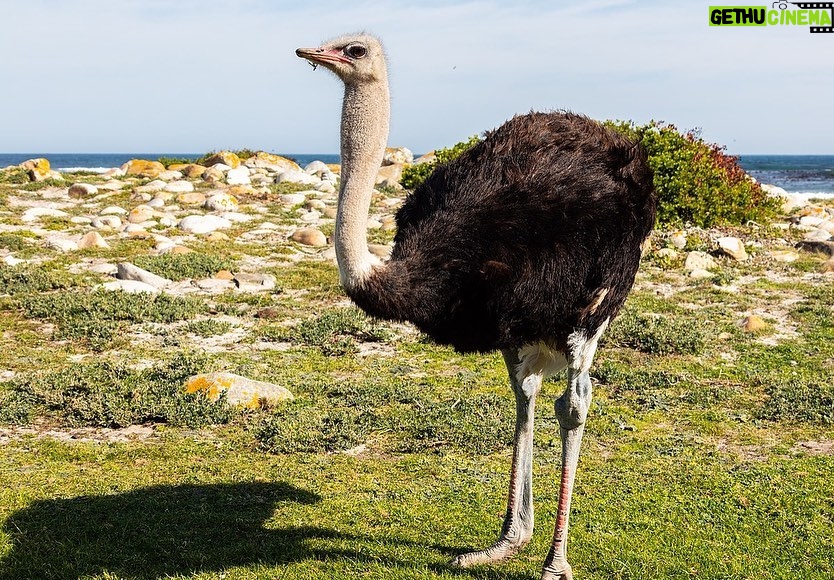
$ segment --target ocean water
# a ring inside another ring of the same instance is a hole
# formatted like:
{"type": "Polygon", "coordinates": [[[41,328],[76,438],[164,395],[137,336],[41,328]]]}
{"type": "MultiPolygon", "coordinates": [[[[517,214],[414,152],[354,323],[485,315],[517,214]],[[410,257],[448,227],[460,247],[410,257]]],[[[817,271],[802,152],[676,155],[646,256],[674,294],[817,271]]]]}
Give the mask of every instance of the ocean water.
{"type": "MultiPolygon", "coordinates": [[[[740,155],[740,163],[745,170],[760,182],[778,186],[790,193],[806,197],[834,197],[834,155],[740,155]]],[[[59,171],[87,170],[100,171],[119,166],[132,159],[138,158],[155,160],[161,157],[171,157],[193,159],[200,158],[202,154],[184,153],[136,153],[114,154],[20,153],[22,154],[0,154],[0,168],[10,165],[16,165],[28,159],[39,157],[47,158],[53,168],[59,171]]],[[[302,167],[315,160],[331,163],[339,163],[339,154],[289,154],[284,155],[297,161],[302,167]]]]}
{"type": "MultiPolygon", "coordinates": [[[[29,159],[42,157],[48,159],[52,168],[58,171],[66,172],[82,170],[102,172],[121,165],[133,159],[141,159],[156,160],[162,157],[196,160],[204,155],[204,153],[63,153],[20,153],[8,154],[2,153],[0,157],[0,168],[19,164],[29,159]]],[[[339,163],[340,156],[336,154],[280,154],[286,157],[293,159],[303,167],[314,160],[319,160],[325,163],[339,163]]]]}

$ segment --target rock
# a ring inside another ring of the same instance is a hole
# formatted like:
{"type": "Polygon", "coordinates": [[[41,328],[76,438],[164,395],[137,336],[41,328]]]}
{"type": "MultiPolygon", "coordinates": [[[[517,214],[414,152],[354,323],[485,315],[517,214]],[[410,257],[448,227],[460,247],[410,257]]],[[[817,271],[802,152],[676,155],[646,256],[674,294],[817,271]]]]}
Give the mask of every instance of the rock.
{"type": "Polygon", "coordinates": [[[229,240],[229,236],[221,232],[215,231],[206,237],[206,240],[210,242],[223,242],[229,240]]]}
{"type": "Polygon", "coordinates": [[[396,148],[386,148],[383,159],[383,165],[406,164],[413,163],[414,159],[413,154],[408,148],[402,147],[396,148]]]}
{"type": "Polygon", "coordinates": [[[174,245],[169,247],[166,251],[161,253],[168,253],[174,255],[179,255],[193,253],[193,250],[185,246],[179,245],[174,245]]]}
{"type": "Polygon", "coordinates": [[[276,285],[276,281],[273,276],[265,274],[239,273],[235,275],[233,280],[240,292],[256,292],[269,291],[274,289],[276,285]]]}
{"type": "Polygon", "coordinates": [[[202,178],[205,181],[209,183],[219,183],[225,179],[225,173],[222,171],[214,167],[209,168],[203,173],[202,178]]]}
{"type": "Polygon", "coordinates": [[[281,156],[264,152],[259,152],[244,161],[244,165],[251,167],[266,168],[276,173],[280,173],[286,171],[301,172],[301,168],[298,164],[291,160],[281,156]]]}
{"type": "Polygon", "coordinates": [[[123,208],[119,206],[109,206],[100,211],[100,216],[113,215],[127,215],[128,211],[123,208]]]}
{"type": "Polygon", "coordinates": [[[175,181],[183,179],[183,175],[181,172],[169,169],[164,171],[159,174],[159,179],[166,181],[175,181]]]}
{"type": "Polygon", "coordinates": [[[234,211],[239,207],[239,203],[236,197],[224,192],[213,195],[205,200],[204,207],[211,211],[234,211]]]}
{"type": "Polygon", "coordinates": [[[822,274],[823,273],[834,273],[834,258],[831,258],[824,263],[821,269],[822,274]]]}
{"type": "Polygon", "coordinates": [[[194,186],[191,182],[187,181],[172,181],[165,186],[164,190],[168,192],[181,194],[194,192],[194,186]]]}
{"type": "Polygon", "coordinates": [[[366,221],[366,229],[371,230],[379,229],[382,227],[382,223],[376,219],[370,218],[366,221]]]}
{"type": "Polygon", "coordinates": [[[368,247],[370,253],[375,256],[385,259],[389,258],[392,250],[392,246],[380,244],[369,244],[368,247]]]}
{"type": "Polygon", "coordinates": [[[69,187],[68,194],[70,197],[82,199],[94,196],[98,194],[98,188],[90,184],[82,183],[76,183],[69,187]]]}
{"type": "Polygon", "coordinates": [[[229,170],[226,174],[226,183],[230,185],[249,185],[251,182],[249,168],[244,166],[229,170]]]}
{"type": "Polygon", "coordinates": [[[235,287],[234,283],[230,280],[226,280],[213,278],[206,278],[208,279],[196,280],[193,282],[196,287],[205,292],[216,293],[222,293],[234,289],[235,287]]]}
{"type": "Polygon", "coordinates": [[[130,263],[124,262],[118,264],[116,278],[120,280],[133,280],[142,282],[157,289],[161,289],[169,285],[172,281],[162,277],[140,268],[130,263]]]}
{"type": "Polygon", "coordinates": [[[139,224],[153,219],[156,214],[154,209],[147,205],[139,205],[131,210],[128,216],[128,222],[135,224],[139,224]]]}
{"type": "Polygon", "coordinates": [[[315,228],[302,228],[295,231],[290,237],[291,240],[303,245],[315,247],[327,246],[327,238],[321,231],[315,228]]]}
{"type": "Polygon", "coordinates": [[[436,163],[437,159],[434,152],[430,152],[423,155],[417,159],[412,163],[416,164],[431,163],[436,163]]]}
{"type": "Polygon", "coordinates": [[[740,324],[741,327],[744,331],[752,333],[760,332],[767,329],[768,325],[760,316],[756,315],[750,315],[743,319],[740,324]]]}
{"type": "Polygon", "coordinates": [[[100,263],[89,266],[88,270],[93,273],[109,276],[115,276],[117,270],[117,266],[113,264],[109,263],[100,263]]]}
{"type": "Polygon", "coordinates": [[[310,174],[315,175],[320,175],[321,173],[330,172],[328,166],[321,161],[315,160],[304,167],[304,171],[310,174]]]}
{"type": "Polygon", "coordinates": [[[116,280],[101,285],[100,287],[112,291],[122,291],[130,293],[149,293],[154,294],[159,292],[159,289],[146,283],[135,280],[116,280]]]}
{"type": "Polygon", "coordinates": [[[176,199],[177,202],[184,205],[200,205],[204,204],[206,200],[206,196],[202,192],[191,191],[193,192],[183,193],[178,195],[176,199]]]}
{"type": "Polygon", "coordinates": [[[49,161],[45,158],[36,158],[25,161],[18,166],[19,167],[27,171],[28,174],[31,181],[43,181],[51,178],[53,173],[49,161]]]}
{"type": "Polygon", "coordinates": [[[26,263],[26,260],[16,258],[10,255],[3,256],[3,262],[8,266],[14,267],[20,264],[26,263]]]}
{"type": "Polygon", "coordinates": [[[230,168],[237,168],[241,163],[240,158],[235,153],[227,151],[221,151],[210,156],[204,163],[206,166],[210,167],[217,164],[222,164],[227,166],[230,168]]]}
{"type": "Polygon", "coordinates": [[[321,213],[315,210],[311,210],[303,213],[299,218],[301,222],[308,223],[315,223],[319,221],[321,217],[321,213]]]}
{"type": "Polygon", "coordinates": [[[687,237],[686,232],[681,230],[677,230],[670,235],[669,241],[673,247],[679,250],[683,250],[685,248],[687,241],[687,237]]]}
{"type": "Polygon", "coordinates": [[[770,253],[771,257],[777,262],[790,263],[795,261],[800,258],[800,254],[793,250],[775,250],[770,253]]]}
{"type": "Polygon", "coordinates": [[[333,207],[327,207],[322,210],[322,215],[326,218],[331,219],[335,219],[337,215],[337,208],[333,207]]]}
{"type": "Polygon", "coordinates": [[[86,234],[78,241],[78,249],[99,248],[109,248],[109,246],[104,238],[97,232],[91,231],[86,234]]]}
{"type": "Polygon", "coordinates": [[[64,252],[71,252],[79,249],[78,243],[76,241],[60,236],[50,236],[46,238],[45,242],[48,247],[64,252]]]}
{"type": "Polygon", "coordinates": [[[52,208],[44,207],[32,207],[22,212],[21,221],[28,223],[36,221],[43,217],[62,218],[66,218],[70,216],[66,212],[52,208]]]}
{"type": "Polygon", "coordinates": [[[336,188],[334,184],[330,182],[323,180],[321,184],[315,186],[318,191],[325,193],[331,194],[336,192],[336,188]]]}
{"type": "Polygon", "coordinates": [[[156,197],[146,203],[147,206],[155,209],[159,209],[165,207],[165,199],[160,197],[156,197]]]}
{"type": "Polygon", "coordinates": [[[208,167],[202,165],[196,164],[188,164],[179,169],[184,177],[191,179],[196,179],[202,177],[208,167]]]}
{"type": "Polygon", "coordinates": [[[135,191],[140,194],[154,194],[163,191],[168,186],[167,182],[157,179],[144,185],[137,187],[135,191]]]}
{"type": "Polygon", "coordinates": [[[690,272],[698,270],[703,270],[707,271],[717,266],[717,264],[713,258],[707,253],[699,251],[693,251],[688,253],[684,266],[684,269],[690,272]]]}
{"type": "Polygon", "coordinates": [[[828,232],[830,235],[834,236],[834,220],[826,220],[819,224],[818,229],[828,232]]]}
{"type": "Polygon", "coordinates": [[[281,386],[266,382],[253,380],[242,376],[226,372],[215,372],[192,376],[187,380],[184,388],[187,393],[203,393],[209,400],[216,401],[224,394],[228,402],[233,405],[257,408],[265,404],[273,404],[294,399],[293,394],[287,389],[281,386]]]}
{"type": "Polygon", "coordinates": [[[722,237],[717,240],[720,251],[737,261],[744,261],[748,259],[748,255],[746,251],[743,243],[739,238],[733,237],[722,237]]]}
{"type": "Polygon", "coordinates": [[[214,279],[215,278],[223,280],[228,280],[230,281],[234,279],[234,275],[231,271],[227,270],[220,270],[214,275],[214,279]]]}
{"type": "Polygon", "coordinates": [[[814,242],[821,241],[826,241],[832,238],[830,233],[823,229],[817,228],[805,234],[804,239],[806,241],[814,242]]]}
{"type": "Polygon", "coordinates": [[[402,164],[393,164],[391,165],[384,166],[379,169],[375,182],[376,185],[386,187],[396,187],[400,185],[400,181],[404,167],[402,164]]]}
{"type": "Polygon", "coordinates": [[[194,234],[204,234],[213,232],[218,229],[227,229],[233,225],[230,221],[218,216],[210,215],[189,215],[179,222],[178,227],[184,231],[194,234]]]}
{"type": "Polygon", "coordinates": [[[101,217],[93,219],[91,224],[94,228],[99,229],[112,229],[117,230],[122,227],[122,220],[118,216],[114,215],[106,215],[101,217]]]}
{"type": "Polygon", "coordinates": [[[279,183],[285,182],[298,183],[308,185],[317,185],[321,183],[320,179],[299,169],[297,170],[286,171],[279,173],[276,177],[276,182],[279,183]]]}
{"type": "Polygon", "coordinates": [[[137,159],[134,159],[121,166],[127,175],[136,175],[142,177],[154,179],[166,170],[163,164],[157,161],[153,161],[137,159]]]}
{"type": "Polygon", "coordinates": [[[70,221],[74,224],[83,225],[89,225],[92,223],[92,219],[87,217],[81,216],[75,216],[71,218],[70,217],[70,221]]]}
{"type": "Polygon", "coordinates": [[[290,194],[284,194],[280,195],[279,199],[285,204],[290,205],[298,205],[304,203],[306,196],[302,193],[294,193],[290,194]]]}
{"type": "Polygon", "coordinates": [[[670,248],[662,248],[657,251],[655,255],[660,258],[667,259],[673,259],[677,258],[678,254],[677,250],[670,248]]]}
{"type": "Polygon", "coordinates": [[[695,279],[706,279],[711,278],[715,275],[711,271],[700,268],[697,268],[689,271],[689,277],[695,279]]]}
{"type": "Polygon", "coordinates": [[[225,212],[221,214],[221,217],[234,223],[243,223],[251,221],[255,219],[253,215],[237,212],[225,212]]]}

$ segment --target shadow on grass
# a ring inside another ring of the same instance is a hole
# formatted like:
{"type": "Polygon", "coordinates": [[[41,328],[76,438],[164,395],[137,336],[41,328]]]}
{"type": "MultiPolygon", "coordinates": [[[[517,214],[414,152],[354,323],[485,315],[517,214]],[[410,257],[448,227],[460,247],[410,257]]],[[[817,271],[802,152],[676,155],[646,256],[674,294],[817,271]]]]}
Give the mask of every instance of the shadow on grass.
{"type": "MultiPolygon", "coordinates": [[[[369,541],[388,546],[393,554],[399,551],[397,546],[415,543],[395,538],[362,538],[319,527],[270,528],[265,526],[282,504],[314,505],[321,500],[317,494],[281,482],[198,485],[156,486],[107,496],[86,496],[41,500],[15,513],[5,522],[4,531],[10,535],[12,549],[0,563],[0,580],[16,580],[25,578],[64,579],[108,573],[121,577],[145,580],[259,564],[278,565],[309,560],[364,560],[361,545],[369,541]],[[316,540],[335,541],[340,547],[325,548],[316,540]],[[357,546],[357,550],[344,549],[345,542],[357,546]]],[[[434,572],[488,579],[509,578],[497,569],[454,571],[445,566],[431,565],[434,572]]],[[[408,569],[416,565],[382,553],[370,560],[408,569]]],[[[466,550],[460,548],[420,545],[424,549],[451,556],[466,550]]]]}

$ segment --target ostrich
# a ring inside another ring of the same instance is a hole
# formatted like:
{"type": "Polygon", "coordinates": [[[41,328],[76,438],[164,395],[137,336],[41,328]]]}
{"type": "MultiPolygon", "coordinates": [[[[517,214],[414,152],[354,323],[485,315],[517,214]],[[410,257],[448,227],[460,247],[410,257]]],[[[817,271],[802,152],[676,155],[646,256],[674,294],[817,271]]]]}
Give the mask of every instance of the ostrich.
{"type": "Polygon", "coordinates": [[[381,41],[365,33],[336,38],[316,48],[298,48],[296,55],[335,73],[345,85],[340,134],[342,169],[334,238],[341,283],[349,297],[368,314],[378,318],[411,322],[438,343],[449,345],[462,352],[502,351],[516,403],[516,418],[507,512],[497,541],[487,548],[456,556],[450,564],[463,567],[509,559],[530,540],[533,531],[532,466],[534,405],[544,377],[567,369],[568,386],[555,405],[562,443],[562,471],[554,537],[543,567],[542,580],[573,578],[566,554],[569,509],[583,431],[593,392],[588,372],[601,335],[623,304],[636,276],[643,243],[653,227],[656,209],[651,176],[643,147],[585,117],[567,112],[534,112],[513,117],[455,160],[440,166],[407,198],[396,216],[398,229],[390,259],[385,264],[369,253],[365,226],[376,176],[387,143],[390,107],[386,64],[381,41]]]}

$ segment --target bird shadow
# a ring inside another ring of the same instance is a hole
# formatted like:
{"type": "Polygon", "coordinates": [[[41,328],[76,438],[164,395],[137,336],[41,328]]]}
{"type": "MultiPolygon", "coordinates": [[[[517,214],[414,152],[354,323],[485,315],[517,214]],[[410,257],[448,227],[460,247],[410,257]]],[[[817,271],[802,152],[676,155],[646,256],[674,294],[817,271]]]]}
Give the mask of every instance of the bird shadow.
{"type": "MultiPolygon", "coordinates": [[[[313,506],[322,500],[317,494],[282,482],[250,482],[244,483],[161,485],[115,494],[38,500],[11,515],[4,524],[3,531],[9,536],[11,548],[0,561],[0,580],[27,578],[73,578],[107,573],[142,580],[222,570],[236,566],[286,564],[307,560],[333,560],[346,559],[386,564],[407,569],[419,564],[396,558],[404,546],[416,547],[449,556],[466,551],[462,548],[429,545],[385,535],[378,538],[356,536],[317,526],[273,527],[276,511],[291,504],[313,506]],[[382,547],[382,553],[369,557],[362,552],[368,541],[382,547]]],[[[489,579],[510,578],[495,568],[458,572],[467,577],[489,579]]],[[[428,566],[437,573],[453,571],[440,563],[428,566]]]]}

